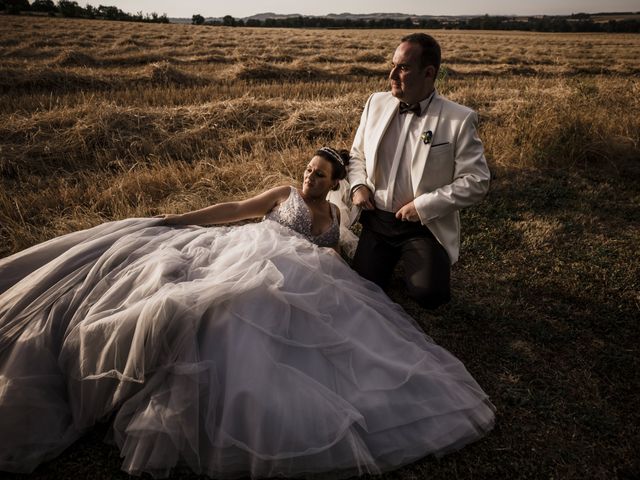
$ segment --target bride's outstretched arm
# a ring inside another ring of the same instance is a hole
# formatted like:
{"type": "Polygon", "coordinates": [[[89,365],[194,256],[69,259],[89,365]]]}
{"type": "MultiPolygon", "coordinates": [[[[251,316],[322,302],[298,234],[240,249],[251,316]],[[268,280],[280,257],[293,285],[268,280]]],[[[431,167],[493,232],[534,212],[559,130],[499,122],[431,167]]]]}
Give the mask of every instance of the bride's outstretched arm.
{"type": "Polygon", "coordinates": [[[253,218],[257,218],[265,215],[290,195],[290,186],[282,186],[273,188],[254,197],[242,201],[228,202],[216,204],[202,209],[189,212],[182,214],[169,214],[162,216],[165,225],[207,225],[227,223],[253,218]]]}

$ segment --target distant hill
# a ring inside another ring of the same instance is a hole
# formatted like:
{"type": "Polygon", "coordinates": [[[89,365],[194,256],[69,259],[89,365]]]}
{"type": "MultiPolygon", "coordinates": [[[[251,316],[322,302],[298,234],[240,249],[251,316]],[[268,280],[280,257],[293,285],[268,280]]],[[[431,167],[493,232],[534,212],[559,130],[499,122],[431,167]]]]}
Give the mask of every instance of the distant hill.
{"type": "Polygon", "coordinates": [[[258,14],[243,18],[244,21],[253,19],[262,21],[268,19],[280,19],[293,18],[302,16],[310,18],[326,18],[340,20],[379,20],[383,19],[402,20],[407,18],[416,19],[436,19],[440,18],[459,19],[472,17],[469,15],[449,16],[420,15],[404,13],[377,13],[355,14],[347,12],[338,14],[334,13],[330,13],[326,15],[312,15],[290,14],[276,14],[272,12],[258,14]]]}
{"type": "MultiPolygon", "coordinates": [[[[263,21],[269,19],[277,19],[277,20],[301,17],[314,18],[325,18],[337,20],[380,20],[384,19],[399,20],[403,20],[409,18],[416,20],[425,19],[447,19],[452,20],[470,18],[474,15],[443,16],[427,15],[419,15],[403,13],[378,13],[354,14],[346,12],[338,14],[332,13],[325,15],[304,15],[296,13],[290,14],[279,14],[272,12],[265,12],[245,17],[237,18],[244,21],[251,20],[263,21]]],[[[171,23],[191,23],[191,18],[170,18],[171,23]]],[[[205,17],[205,21],[210,22],[218,22],[222,21],[222,17],[205,17]]]]}
{"type": "MultiPolygon", "coordinates": [[[[263,21],[267,19],[283,19],[299,17],[301,16],[311,18],[325,18],[341,20],[380,20],[384,19],[401,20],[408,18],[415,20],[429,19],[454,21],[480,17],[480,14],[472,15],[420,15],[405,13],[375,13],[357,14],[346,12],[337,14],[331,13],[324,15],[279,14],[271,12],[266,12],[242,18],[242,20],[246,20],[253,19],[263,21]]],[[[636,12],[614,12],[582,13],[563,15],[556,15],[555,17],[592,19],[594,21],[606,21],[611,20],[634,19],[640,18],[640,11],[636,12]]],[[[526,18],[537,18],[550,17],[554,15],[491,15],[495,17],[526,18]]],[[[214,20],[221,20],[220,17],[214,20]]]]}
{"type": "Polygon", "coordinates": [[[252,19],[256,20],[277,19],[284,19],[298,17],[304,15],[298,14],[278,14],[271,12],[263,13],[253,15],[248,17],[244,17],[243,20],[248,20],[252,19]]]}
{"type": "MultiPolygon", "coordinates": [[[[345,13],[321,15],[283,14],[267,12],[240,18],[228,16],[215,18],[211,17],[205,19],[205,24],[213,25],[267,27],[310,28],[388,28],[462,29],[471,30],[515,30],[553,32],[605,32],[640,33],[640,12],[601,12],[593,14],[585,13],[575,13],[568,15],[461,15],[453,16],[419,15],[395,12],[391,13],[371,13],[361,14],[345,13]]],[[[178,19],[171,18],[172,23],[192,23],[190,18],[178,19]]]]}

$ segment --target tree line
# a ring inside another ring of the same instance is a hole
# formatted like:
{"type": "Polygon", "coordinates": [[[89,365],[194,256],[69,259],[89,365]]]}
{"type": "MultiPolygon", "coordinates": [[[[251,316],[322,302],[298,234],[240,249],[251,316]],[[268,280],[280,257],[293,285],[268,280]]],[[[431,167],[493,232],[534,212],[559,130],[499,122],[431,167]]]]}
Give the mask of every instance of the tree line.
{"type": "MultiPolygon", "coordinates": [[[[595,32],[618,33],[640,33],[640,14],[629,12],[614,15],[638,15],[634,18],[613,18],[607,21],[595,21],[589,14],[581,13],[564,16],[541,16],[531,17],[491,16],[434,18],[422,17],[363,19],[299,16],[259,19],[237,19],[229,14],[218,20],[207,20],[200,14],[192,15],[192,24],[201,25],[301,28],[357,28],[380,29],[394,28],[415,29],[512,30],[547,32],[595,32]]],[[[0,0],[0,12],[15,14],[26,12],[44,13],[54,16],[143,22],[170,23],[166,14],[158,15],[157,13],[145,14],[138,12],[134,14],[127,13],[114,6],[101,6],[95,7],[88,4],[83,8],[74,0],[32,0],[0,0]]]]}
{"type": "Polygon", "coordinates": [[[29,0],[0,0],[0,10],[10,14],[19,14],[25,12],[45,13],[53,16],[60,15],[65,17],[112,20],[145,22],[164,23],[169,23],[169,20],[165,14],[159,15],[157,13],[145,14],[141,12],[134,14],[129,14],[114,6],[107,6],[101,5],[94,7],[88,4],[82,8],[76,1],[64,0],[58,0],[55,4],[53,0],[35,0],[30,3],[29,0]]]}
{"type": "Polygon", "coordinates": [[[575,14],[567,16],[516,17],[483,15],[485,16],[458,18],[414,18],[408,17],[401,19],[388,18],[374,19],[361,19],[295,16],[291,17],[258,19],[237,19],[228,15],[219,20],[206,20],[200,13],[192,16],[192,24],[207,25],[265,27],[303,28],[357,28],[378,29],[395,28],[412,29],[417,28],[430,29],[505,30],[515,30],[545,32],[613,32],[636,33],[640,32],[640,18],[614,19],[603,22],[595,22],[589,14],[575,14]]]}

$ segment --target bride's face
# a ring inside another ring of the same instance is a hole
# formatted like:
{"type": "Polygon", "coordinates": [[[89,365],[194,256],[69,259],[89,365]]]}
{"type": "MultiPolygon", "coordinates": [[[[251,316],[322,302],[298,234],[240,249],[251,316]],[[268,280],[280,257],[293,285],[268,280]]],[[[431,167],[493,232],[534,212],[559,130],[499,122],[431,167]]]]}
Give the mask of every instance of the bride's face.
{"type": "Polygon", "coordinates": [[[325,159],[319,156],[314,156],[306,167],[304,174],[304,178],[302,188],[303,193],[313,198],[324,198],[327,194],[336,184],[337,180],[332,179],[333,168],[331,163],[325,159]]]}

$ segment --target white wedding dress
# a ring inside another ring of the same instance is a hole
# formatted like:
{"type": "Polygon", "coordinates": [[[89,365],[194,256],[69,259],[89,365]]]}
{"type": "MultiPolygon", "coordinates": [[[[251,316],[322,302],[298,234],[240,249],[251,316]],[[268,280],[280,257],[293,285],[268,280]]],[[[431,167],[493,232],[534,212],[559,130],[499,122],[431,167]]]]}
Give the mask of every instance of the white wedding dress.
{"type": "Polygon", "coordinates": [[[176,464],[185,463],[196,472],[219,478],[247,476],[296,476],[324,472],[339,475],[375,473],[403,465],[428,454],[442,454],[482,437],[494,424],[494,406],[458,359],[426,337],[412,319],[374,284],[360,278],[333,250],[314,245],[334,236],[337,223],[319,237],[310,238],[310,212],[294,188],[289,198],[259,223],[233,227],[166,227],[157,219],[129,219],[62,236],[0,260],[0,471],[29,472],[42,462],[56,456],[98,421],[112,421],[113,437],[123,456],[123,470],[133,474],[146,472],[158,477],[167,476],[176,464]]]}

